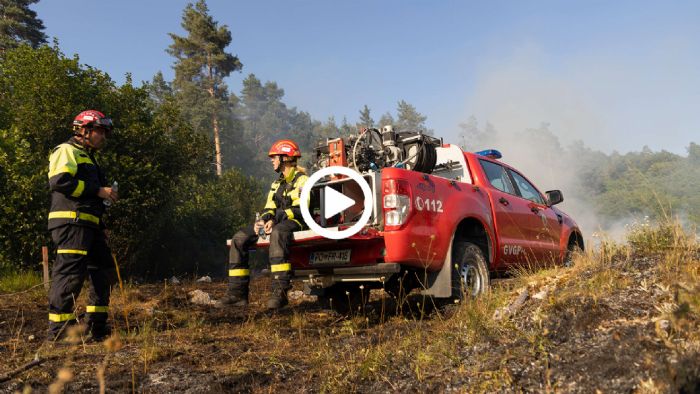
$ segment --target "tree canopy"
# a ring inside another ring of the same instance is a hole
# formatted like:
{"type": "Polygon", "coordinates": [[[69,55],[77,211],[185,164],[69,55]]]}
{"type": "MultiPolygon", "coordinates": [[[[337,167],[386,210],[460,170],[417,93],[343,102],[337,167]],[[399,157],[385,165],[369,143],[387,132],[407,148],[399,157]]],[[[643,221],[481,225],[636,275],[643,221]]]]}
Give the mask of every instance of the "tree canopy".
{"type": "MultiPolygon", "coordinates": [[[[233,106],[223,79],[233,72],[241,69],[242,65],[239,58],[225,51],[232,41],[231,34],[226,25],[220,26],[212,17],[204,0],[200,0],[195,4],[188,4],[184,10],[181,25],[188,34],[183,37],[170,32],[173,42],[166,51],[177,59],[174,65],[175,77],[173,83],[177,97],[181,104],[182,111],[196,129],[213,136],[215,151],[216,174],[221,176],[223,168],[221,138],[222,134],[238,134],[235,122],[230,122],[233,106]]],[[[230,155],[235,155],[235,145],[230,148],[230,155]]]]}
{"type": "Polygon", "coordinates": [[[28,7],[40,0],[0,0],[0,54],[8,49],[14,48],[23,43],[36,47],[45,42],[47,38],[44,32],[44,26],[42,20],[37,17],[37,13],[28,7]]]}

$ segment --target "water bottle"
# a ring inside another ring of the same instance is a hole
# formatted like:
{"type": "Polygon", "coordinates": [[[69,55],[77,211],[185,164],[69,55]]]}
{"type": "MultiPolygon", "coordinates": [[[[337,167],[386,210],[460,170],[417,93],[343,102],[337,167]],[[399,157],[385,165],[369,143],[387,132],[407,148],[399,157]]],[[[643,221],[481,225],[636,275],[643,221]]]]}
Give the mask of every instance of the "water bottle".
{"type": "MultiPolygon", "coordinates": [[[[111,187],[114,192],[118,192],[118,185],[117,181],[114,181],[111,187]]],[[[103,202],[104,205],[108,207],[109,207],[113,204],[112,203],[109,199],[104,199],[103,202]]]]}
{"type": "MultiPolygon", "coordinates": [[[[263,237],[265,236],[265,232],[263,227],[260,227],[258,230],[258,235],[259,237],[263,237]]],[[[256,217],[255,221],[256,225],[261,219],[261,216],[259,212],[256,212],[256,217]]]]}

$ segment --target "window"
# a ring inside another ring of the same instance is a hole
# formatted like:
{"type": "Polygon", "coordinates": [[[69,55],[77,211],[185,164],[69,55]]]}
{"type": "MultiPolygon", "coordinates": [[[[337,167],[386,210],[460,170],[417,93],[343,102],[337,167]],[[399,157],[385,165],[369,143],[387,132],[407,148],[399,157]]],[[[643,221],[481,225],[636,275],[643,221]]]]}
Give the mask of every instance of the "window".
{"type": "Polygon", "coordinates": [[[497,189],[510,194],[516,194],[512,184],[503,166],[489,161],[484,160],[480,160],[480,163],[491,185],[497,189]]]}
{"type": "Polygon", "coordinates": [[[515,171],[509,170],[509,171],[512,176],[519,191],[520,196],[525,199],[532,201],[536,203],[544,205],[544,200],[540,194],[531,183],[530,183],[523,177],[515,171]]]}

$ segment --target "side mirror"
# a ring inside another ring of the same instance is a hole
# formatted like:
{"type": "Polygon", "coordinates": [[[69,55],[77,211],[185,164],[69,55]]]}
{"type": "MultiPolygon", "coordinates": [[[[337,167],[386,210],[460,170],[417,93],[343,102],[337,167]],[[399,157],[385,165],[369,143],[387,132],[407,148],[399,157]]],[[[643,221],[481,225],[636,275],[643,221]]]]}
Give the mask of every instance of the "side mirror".
{"type": "Polygon", "coordinates": [[[564,200],[562,192],[559,190],[551,190],[545,192],[548,201],[548,205],[551,206],[561,203],[564,200]]]}

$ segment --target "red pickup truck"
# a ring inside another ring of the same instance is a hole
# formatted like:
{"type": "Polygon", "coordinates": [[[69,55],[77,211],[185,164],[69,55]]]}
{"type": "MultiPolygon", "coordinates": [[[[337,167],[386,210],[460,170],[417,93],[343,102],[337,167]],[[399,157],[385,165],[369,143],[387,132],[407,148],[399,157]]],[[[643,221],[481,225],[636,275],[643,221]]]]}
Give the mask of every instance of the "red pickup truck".
{"type": "MultiPolygon", "coordinates": [[[[340,240],[327,239],[310,230],[297,232],[291,254],[295,280],[304,282],[307,291],[328,299],[344,300],[373,288],[383,288],[392,294],[407,293],[415,288],[436,298],[461,298],[478,295],[488,289],[490,275],[517,266],[535,267],[554,264],[566,264],[574,250],[584,248],[582,233],[574,220],[554,206],[563,201],[562,193],[557,190],[541,193],[522,173],[498,160],[501,154],[494,150],[475,153],[465,152],[455,145],[445,144],[440,140],[435,146],[429,173],[393,166],[369,168],[361,172],[373,192],[373,213],[367,225],[356,235],[340,240]]],[[[324,222],[325,228],[343,229],[349,227],[362,213],[364,201],[358,185],[350,179],[340,177],[319,182],[312,188],[316,190],[329,185],[357,202],[334,221],[324,222]]],[[[319,212],[319,197],[311,199],[310,212],[319,212]]],[[[262,238],[257,245],[263,248],[269,244],[262,238]]]]}

